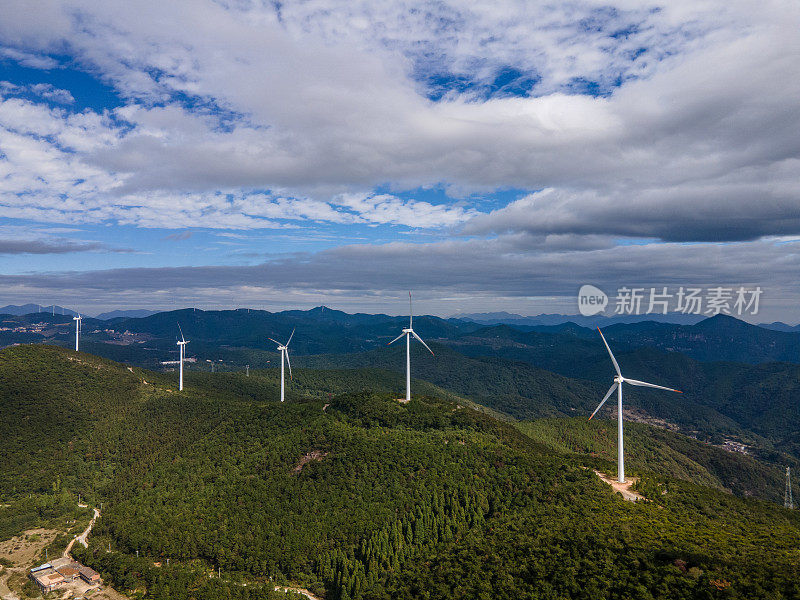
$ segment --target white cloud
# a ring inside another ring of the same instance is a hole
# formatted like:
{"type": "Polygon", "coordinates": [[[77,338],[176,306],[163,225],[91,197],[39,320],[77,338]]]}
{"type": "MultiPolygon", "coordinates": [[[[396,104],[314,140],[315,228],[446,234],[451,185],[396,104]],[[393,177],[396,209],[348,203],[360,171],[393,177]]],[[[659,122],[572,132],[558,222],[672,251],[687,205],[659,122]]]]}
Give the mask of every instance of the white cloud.
{"type": "Polygon", "coordinates": [[[115,86],[129,103],[112,113],[62,111],[11,98],[0,106],[4,211],[13,216],[70,222],[114,221],[144,226],[280,227],[295,219],[339,223],[385,223],[421,227],[453,227],[475,217],[467,231],[479,234],[502,230],[675,238],[682,229],[692,239],[742,238],[796,233],[800,166],[799,39],[800,10],[795,3],[739,1],[581,3],[538,5],[522,2],[491,3],[354,2],[343,6],[319,0],[282,4],[279,12],[252,4],[189,1],[113,4],[75,0],[43,3],[34,18],[26,2],[9,2],[0,25],[0,41],[11,52],[41,56],[68,46],[78,63],[115,86]],[[550,189],[485,218],[465,204],[442,206],[372,192],[378,185],[400,190],[440,183],[462,191],[503,188],[550,189]],[[484,97],[482,91],[502,67],[512,67],[539,79],[531,97],[484,97]],[[440,71],[467,78],[480,88],[433,103],[426,98],[426,76],[440,71]],[[594,82],[610,94],[595,98],[570,92],[577,78],[594,82]],[[189,94],[201,102],[186,104],[175,94],[189,94]]]}
{"type": "Polygon", "coordinates": [[[58,62],[49,56],[28,52],[13,48],[5,47],[0,47],[0,59],[9,59],[24,66],[37,69],[54,69],[60,66],[58,62]]]}

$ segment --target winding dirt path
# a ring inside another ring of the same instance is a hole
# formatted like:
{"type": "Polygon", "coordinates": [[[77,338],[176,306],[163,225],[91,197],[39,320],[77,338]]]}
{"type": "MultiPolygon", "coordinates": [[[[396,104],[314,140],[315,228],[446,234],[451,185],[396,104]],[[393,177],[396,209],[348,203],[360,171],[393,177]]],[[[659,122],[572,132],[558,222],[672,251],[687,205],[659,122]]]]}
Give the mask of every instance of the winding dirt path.
{"type": "Polygon", "coordinates": [[[76,541],[80,542],[85,548],[88,547],[87,538],[97,519],[100,515],[100,511],[96,508],[93,508],[94,514],[87,528],[82,533],[71,540],[65,549],[63,556],[66,558],[71,558],[70,552],[73,546],[76,541]]]}

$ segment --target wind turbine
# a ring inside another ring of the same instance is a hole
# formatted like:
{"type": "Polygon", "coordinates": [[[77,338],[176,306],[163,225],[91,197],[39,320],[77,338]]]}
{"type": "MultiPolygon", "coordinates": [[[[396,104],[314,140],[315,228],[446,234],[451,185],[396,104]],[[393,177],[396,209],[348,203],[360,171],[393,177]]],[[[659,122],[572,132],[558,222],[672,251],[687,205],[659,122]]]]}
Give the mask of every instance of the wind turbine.
{"type": "Polygon", "coordinates": [[[79,349],[79,333],[80,335],[82,317],[78,314],[77,316],[73,317],[73,320],[76,321],[76,327],[75,348],[76,353],[79,349]]]}
{"type": "Polygon", "coordinates": [[[598,406],[589,418],[591,420],[616,389],[618,398],[618,482],[625,483],[623,444],[623,427],[622,404],[622,384],[627,383],[635,386],[655,388],[680,393],[684,393],[679,390],[627,378],[623,377],[619,366],[614,356],[599,327],[597,332],[599,332],[611,359],[616,372],[613,384],[604,397],[598,406]]]}
{"type": "Polygon", "coordinates": [[[181,340],[176,342],[179,349],[179,391],[183,391],[183,366],[185,355],[185,345],[189,343],[189,342],[185,340],[180,324],[178,323],[179,330],[181,335],[181,340]]]}
{"type": "Polygon", "coordinates": [[[284,402],[285,396],[284,365],[284,361],[288,365],[290,378],[292,378],[291,367],[288,352],[288,347],[294,334],[295,329],[294,328],[289,338],[285,345],[271,338],[267,338],[278,345],[277,349],[281,354],[281,402],[284,402]]]}
{"type": "Polygon", "coordinates": [[[409,292],[409,303],[410,311],[408,328],[404,328],[399,336],[386,345],[390,345],[405,336],[406,336],[406,402],[410,402],[411,398],[411,380],[410,357],[410,341],[412,336],[418,340],[433,355],[435,354],[420,337],[413,331],[413,313],[411,292],[409,292]]]}

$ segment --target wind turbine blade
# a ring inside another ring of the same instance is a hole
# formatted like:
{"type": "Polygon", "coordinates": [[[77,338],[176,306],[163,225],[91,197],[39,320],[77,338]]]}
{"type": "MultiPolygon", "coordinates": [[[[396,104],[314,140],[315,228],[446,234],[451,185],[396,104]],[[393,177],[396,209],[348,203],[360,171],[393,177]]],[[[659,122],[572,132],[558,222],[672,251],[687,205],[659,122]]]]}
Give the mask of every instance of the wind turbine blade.
{"type": "Polygon", "coordinates": [[[272,341],[279,346],[283,345],[282,344],[272,338],[270,338],[268,337],[269,340],[272,341]]]}
{"type": "Polygon", "coordinates": [[[291,364],[289,358],[288,350],[287,348],[284,352],[288,367],[290,378],[290,380],[293,379],[292,374],[291,364]]]}
{"type": "Polygon", "coordinates": [[[296,328],[293,328],[293,330],[286,344],[286,348],[289,345],[292,339],[296,328]]]}
{"type": "Polygon", "coordinates": [[[390,345],[395,342],[402,338],[402,337],[406,335],[405,333],[401,333],[400,335],[388,343],[387,345],[390,345]]]}
{"type": "Polygon", "coordinates": [[[679,393],[683,393],[682,391],[678,390],[641,381],[629,379],[625,379],[625,382],[635,386],[647,387],[671,391],[679,393]]]}
{"type": "Polygon", "coordinates": [[[179,323],[179,322],[177,323],[178,325],[181,336],[181,340],[184,342],[185,342],[185,340],[184,336],[182,332],[182,329],[179,323]]]}
{"type": "Polygon", "coordinates": [[[412,330],[411,333],[419,342],[423,344],[428,351],[433,355],[434,355],[433,351],[429,348],[425,342],[412,330]]]}
{"type": "Polygon", "coordinates": [[[615,382],[608,391],[600,403],[592,414],[589,418],[590,421],[600,409],[607,400],[613,393],[615,391],[619,384],[615,382]]]}
{"type": "Polygon", "coordinates": [[[409,329],[412,329],[413,325],[413,314],[412,299],[412,295],[410,291],[409,292],[409,329]]]}
{"type": "Polygon", "coordinates": [[[621,373],[620,368],[614,356],[599,327],[598,328],[598,332],[599,332],[611,359],[618,375],[621,377],[621,373]]]}

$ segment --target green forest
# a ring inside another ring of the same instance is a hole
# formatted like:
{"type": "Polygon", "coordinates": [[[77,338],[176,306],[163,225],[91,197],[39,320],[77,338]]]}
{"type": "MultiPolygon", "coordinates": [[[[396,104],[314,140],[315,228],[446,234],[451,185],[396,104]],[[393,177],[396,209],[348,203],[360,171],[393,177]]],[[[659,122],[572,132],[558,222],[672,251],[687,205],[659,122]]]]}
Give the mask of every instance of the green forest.
{"type": "Polygon", "coordinates": [[[776,484],[755,460],[726,463],[707,446],[644,426],[631,427],[631,467],[641,478],[638,488],[647,501],[626,503],[590,470],[613,470],[608,454],[614,431],[603,421],[583,428],[579,419],[548,418],[517,424],[432,384],[415,383],[415,397],[409,405],[396,401],[404,386],[401,376],[374,368],[354,371],[297,369],[286,403],[280,404],[275,370],[240,373],[188,373],[186,390],[178,393],[174,374],[150,372],[54,346],[21,346],[0,351],[0,454],[0,500],[14,519],[0,520],[2,535],[66,511],[76,493],[104,508],[86,549],[75,554],[117,588],[155,599],[272,598],[274,584],[297,584],[328,600],[410,598],[800,598],[800,516],[772,502],[747,498],[749,488],[776,484]]]}

